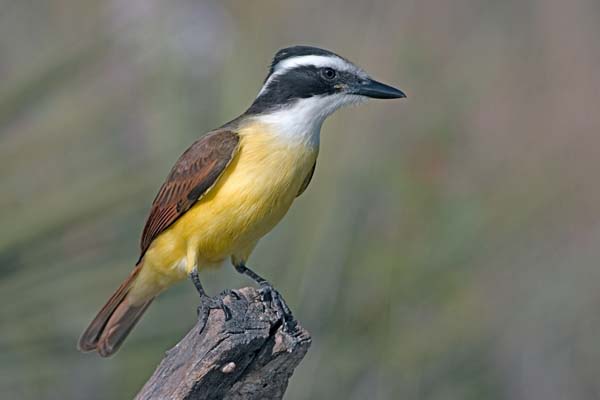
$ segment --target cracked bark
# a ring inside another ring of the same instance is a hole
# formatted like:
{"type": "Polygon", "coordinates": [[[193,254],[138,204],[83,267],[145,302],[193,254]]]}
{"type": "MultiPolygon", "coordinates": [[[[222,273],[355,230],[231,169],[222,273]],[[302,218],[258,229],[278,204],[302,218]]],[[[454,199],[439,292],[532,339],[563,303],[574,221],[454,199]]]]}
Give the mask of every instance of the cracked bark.
{"type": "Polygon", "coordinates": [[[222,310],[211,310],[204,329],[199,321],[175,347],[168,351],[150,379],[146,383],[136,397],[137,400],[174,399],[233,399],[240,400],[263,399],[282,399],[289,380],[294,370],[306,354],[311,342],[308,332],[298,325],[296,333],[292,335],[284,331],[271,304],[261,299],[259,292],[254,288],[247,287],[223,296],[224,303],[231,309],[232,317],[226,321],[222,310]]]}

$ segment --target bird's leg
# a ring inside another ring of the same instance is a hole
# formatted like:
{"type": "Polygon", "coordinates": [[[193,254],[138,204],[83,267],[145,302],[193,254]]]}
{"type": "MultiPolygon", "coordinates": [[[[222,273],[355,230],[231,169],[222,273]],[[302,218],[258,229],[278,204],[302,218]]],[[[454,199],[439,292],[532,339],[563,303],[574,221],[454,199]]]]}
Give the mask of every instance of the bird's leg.
{"type": "Polygon", "coordinates": [[[264,301],[269,301],[274,307],[278,318],[282,321],[283,327],[287,332],[292,333],[296,331],[297,324],[290,309],[281,295],[270,283],[245,265],[243,264],[233,265],[238,272],[246,275],[260,285],[260,291],[264,301]]]}
{"type": "Polygon", "coordinates": [[[195,268],[190,275],[190,277],[200,296],[200,304],[197,310],[198,316],[202,321],[202,327],[199,333],[201,334],[206,326],[209,315],[211,309],[220,309],[224,312],[225,320],[229,320],[231,317],[231,312],[228,307],[224,303],[222,297],[211,297],[207,295],[200,281],[197,270],[195,268]]]}

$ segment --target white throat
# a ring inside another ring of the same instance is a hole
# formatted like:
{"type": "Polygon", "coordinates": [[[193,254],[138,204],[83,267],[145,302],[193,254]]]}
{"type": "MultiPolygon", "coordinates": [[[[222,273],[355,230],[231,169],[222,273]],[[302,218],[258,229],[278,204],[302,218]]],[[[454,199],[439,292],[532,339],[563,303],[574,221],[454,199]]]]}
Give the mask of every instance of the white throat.
{"type": "Polygon", "coordinates": [[[314,148],[318,148],[320,140],[320,133],[321,127],[326,118],[334,112],[345,105],[361,103],[367,99],[361,96],[345,94],[336,94],[325,96],[316,96],[295,100],[292,104],[254,117],[259,123],[263,123],[272,127],[274,133],[291,144],[303,144],[314,148]]]}

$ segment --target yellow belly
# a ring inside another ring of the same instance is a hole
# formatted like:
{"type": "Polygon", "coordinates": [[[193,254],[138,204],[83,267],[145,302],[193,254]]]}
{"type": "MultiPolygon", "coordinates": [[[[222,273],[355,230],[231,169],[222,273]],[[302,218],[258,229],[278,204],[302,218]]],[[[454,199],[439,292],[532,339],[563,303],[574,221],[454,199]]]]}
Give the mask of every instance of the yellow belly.
{"type": "Polygon", "coordinates": [[[272,134],[263,126],[240,129],[240,146],[237,154],[213,188],[171,226],[154,240],[144,257],[144,266],[130,293],[133,300],[147,298],[158,293],[174,283],[186,277],[196,266],[200,269],[220,264],[230,256],[236,261],[246,261],[259,239],[271,230],[287,212],[316,159],[318,150],[302,144],[291,144],[272,134]]]}

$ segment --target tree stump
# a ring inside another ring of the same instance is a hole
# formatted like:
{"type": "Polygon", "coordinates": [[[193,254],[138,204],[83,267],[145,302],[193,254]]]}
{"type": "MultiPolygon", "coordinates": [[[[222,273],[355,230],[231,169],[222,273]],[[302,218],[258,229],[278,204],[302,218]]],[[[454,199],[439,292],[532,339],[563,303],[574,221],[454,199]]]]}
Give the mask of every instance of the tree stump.
{"type": "Polygon", "coordinates": [[[310,334],[298,325],[295,332],[290,334],[284,330],[271,303],[262,298],[258,290],[248,287],[221,295],[224,302],[231,310],[231,318],[227,321],[223,311],[219,309],[211,310],[205,325],[200,320],[177,345],[168,351],[150,379],[146,383],[136,397],[137,400],[222,399],[248,400],[253,399],[281,399],[287,387],[288,381],[296,367],[304,357],[311,343],[310,334]]]}

